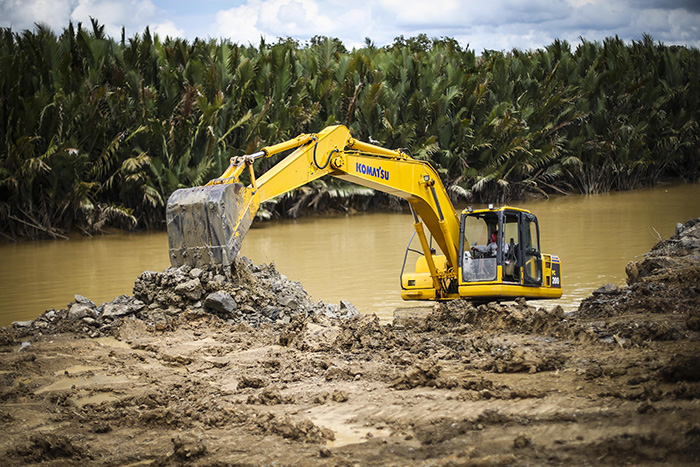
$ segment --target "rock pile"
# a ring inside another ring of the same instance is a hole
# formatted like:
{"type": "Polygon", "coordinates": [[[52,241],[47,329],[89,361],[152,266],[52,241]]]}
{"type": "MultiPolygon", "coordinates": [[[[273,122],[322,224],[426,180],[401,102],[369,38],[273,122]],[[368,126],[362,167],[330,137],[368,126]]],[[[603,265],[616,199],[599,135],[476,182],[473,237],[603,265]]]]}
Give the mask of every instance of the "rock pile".
{"type": "Polygon", "coordinates": [[[92,336],[98,336],[109,330],[118,319],[127,316],[142,320],[157,328],[164,328],[176,317],[187,310],[213,314],[231,324],[246,323],[255,327],[265,323],[290,324],[292,317],[299,315],[306,316],[317,314],[332,318],[349,318],[359,314],[356,308],[348,302],[341,300],[340,304],[327,304],[320,301],[314,302],[299,282],[290,280],[278,272],[272,264],[254,265],[248,258],[238,257],[232,267],[219,266],[203,269],[184,266],[177,268],[170,267],[161,272],[145,271],[136,279],[133,289],[133,295],[123,295],[99,306],[78,294],[65,310],[49,310],[33,321],[13,323],[13,329],[30,333],[36,331],[82,331],[92,336]]]}
{"type": "Polygon", "coordinates": [[[186,266],[167,269],[161,272],[146,271],[137,278],[134,287],[134,298],[144,304],[150,319],[162,321],[164,316],[175,314],[186,308],[203,309],[233,323],[246,322],[254,326],[277,322],[288,324],[293,316],[300,314],[307,316],[314,313],[322,313],[327,316],[345,318],[359,314],[353,305],[343,300],[339,305],[320,302],[314,303],[299,281],[291,281],[277,271],[272,264],[254,265],[248,258],[238,257],[232,268],[214,267],[208,270],[186,266]]]}

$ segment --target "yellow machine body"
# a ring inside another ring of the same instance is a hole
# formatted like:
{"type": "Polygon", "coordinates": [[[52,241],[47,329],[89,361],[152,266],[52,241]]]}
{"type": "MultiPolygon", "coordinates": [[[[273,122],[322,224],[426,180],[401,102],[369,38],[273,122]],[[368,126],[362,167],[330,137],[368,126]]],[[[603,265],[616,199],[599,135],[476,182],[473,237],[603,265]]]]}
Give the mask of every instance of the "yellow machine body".
{"type": "MultiPolygon", "coordinates": [[[[426,255],[420,255],[416,261],[415,273],[402,273],[402,297],[407,300],[433,300],[437,298],[466,298],[476,301],[506,300],[521,297],[532,299],[545,299],[560,298],[562,294],[561,262],[558,256],[540,253],[539,226],[536,217],[527,210],[505,206],[506,207],[463,211],[460,217],[458,275],[449,277],[450,283],[444,287],[448,294],[439,297],[431,283],[432,278],[426,263],[426,255]]],[[[447,269],[444,255],[433,255],[437,270],[445,278],[447,269]]]]}
{"type": "Polygon", "coordinates": [[[457,213],[435,169],[427,162],[413,159],[405,153],[354,140],[345,126],[329,126],[317,134],[304,134],[288,141],[264,148],[255,154],[232,158],[230,167],[218,178],[209,182],[206,186],[177,190],[169,198],[166,209],[171,264],[197,266],[232,263],[261,203],[326,175],[333,176],[403,198],[411,205],[415,233],[421,247],[414,271],[401,273],[402,297],[407,300],[442,300],[462,297],[482,301],[516,298],[557,298],[561,296],[560,262],[556,256],[539,253],[539,229],[536,218],[527,211],[507,207],[495,209],[457,213]],[[253,166],[255,159],[292,151],[268,171],[256,177],[253,166]],[[507,245],[504,235],[494,245],[478,246],[483,237],[499,228],[515,238],[513,246],[507,245]],[[240,177],[247,168],[250,182],[246,187],[241,183],[240,177]],[[433,240],[441,253],[432,247],[433,240]],[[430,235],[430,242],[425,233],[426,227],[430,235]]]}

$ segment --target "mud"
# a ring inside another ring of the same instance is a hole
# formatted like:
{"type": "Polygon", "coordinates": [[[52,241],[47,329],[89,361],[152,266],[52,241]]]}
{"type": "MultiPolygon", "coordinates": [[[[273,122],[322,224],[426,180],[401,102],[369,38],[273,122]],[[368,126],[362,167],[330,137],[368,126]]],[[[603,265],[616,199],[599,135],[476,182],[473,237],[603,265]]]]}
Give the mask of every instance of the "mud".
{"type": "Polygon", "coordinates": [[[627,268],[628,286],[602,285],[574,314],[566,315],[560,307],[536,308],[523,301],[475,306],[462,300],[436,305],[427,314],[385,325],[374,316],[358,315],[351,304],[312,303],[300,284],[289,281],[268,265],[256,266],[242,259],[229,270],[172,269],[143,273],[136,281],[133,294],[99,306],[80,296],[64,310],[49,310],[33,321],[0,329],[0,455],[5,465],[325,465],[618,465],[695,464],[700,459],[700,221],[694,219],[627,268]]]}

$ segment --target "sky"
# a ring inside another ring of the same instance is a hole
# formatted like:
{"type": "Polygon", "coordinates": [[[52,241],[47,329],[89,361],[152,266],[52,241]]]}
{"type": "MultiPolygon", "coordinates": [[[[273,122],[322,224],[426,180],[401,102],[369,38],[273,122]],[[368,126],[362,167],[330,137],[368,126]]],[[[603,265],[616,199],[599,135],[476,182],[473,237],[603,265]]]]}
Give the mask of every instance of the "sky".
{"type": "Polygon", "coordinates": [[[464,47],[480,53],[484,50],[538,49],[552,43],[554,39],[564,39],[576,46],[582,37],[590,41],[602,41],[605,37],[617,36],[626,41],[640,40],[645,32],[666,45],[682,45],[700,48],[700,0],[382,0],[27,0],[0,0],[0,27],[8,27],[15,31],[33,28],[36,23],[44,23],[59,34],[72,20],[89,26],[91,16],[103,24],[107,33],[118,39],[124,26],[127,38],[143,31],[146,26],[161,37],[208,38],[227,38],[237,43],[258,45],[262,36],[269,43],[281,38],[291,38],[304,42],[317,35],[338,38],[350,49],[363,46],[367,37],[377,46],[389,45],[399,35],[408,38],[423,34],[431,38],[452,37],[464,47]]]}

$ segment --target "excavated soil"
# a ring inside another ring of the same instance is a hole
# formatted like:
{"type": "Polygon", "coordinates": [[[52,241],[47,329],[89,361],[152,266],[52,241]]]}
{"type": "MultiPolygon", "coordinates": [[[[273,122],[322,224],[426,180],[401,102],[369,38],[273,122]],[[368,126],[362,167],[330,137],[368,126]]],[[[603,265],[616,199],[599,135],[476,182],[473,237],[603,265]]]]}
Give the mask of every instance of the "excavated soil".
{"type": "Polygon", "coordinates": [[[144,273],[136,280],[133,296],[123,296],[99,306],[80,296],[64,310],[48,310],[39,319],[0,329],[0,452],[4,465],[129,465],[133,466],[356,465],[619,465],[692,464],[700,462],[700,222],[700,218],[678,227],[676,235],[654,247],[641,261],[629,263],[627,287],[604,285],[582,303],[579,312],[566,316],[560,307],[536,309],[523,301],[475,306],[462,300],[436,305],[424,317],[416,312],[385,326],[375,317],[358,315],[352,305],[313,303],[299,283],[291,282],[268,265],[256,266],[242,259],[231,269],[205,270],[184,268],[144,273]]]}

